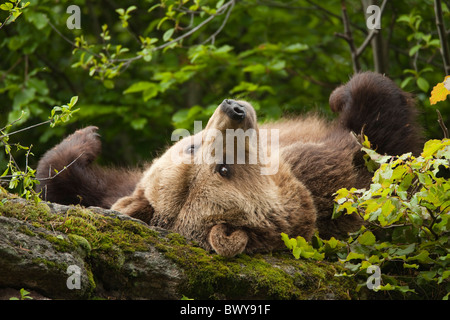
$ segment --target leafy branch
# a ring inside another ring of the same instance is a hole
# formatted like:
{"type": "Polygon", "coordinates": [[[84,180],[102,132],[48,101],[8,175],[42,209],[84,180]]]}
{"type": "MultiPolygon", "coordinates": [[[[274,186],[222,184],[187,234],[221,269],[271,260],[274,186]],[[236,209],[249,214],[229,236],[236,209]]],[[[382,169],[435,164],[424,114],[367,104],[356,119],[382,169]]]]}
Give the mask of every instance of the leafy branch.
{"type": "Polygon", "coordinates": [[[8,2],[6,2],[0,5],[0,9],[4,11],[7,11],[9,14],[3,22],[2,24],[0,21],[0,29],[4,27],[7,23],[8,21],[11,23],[15,21],[22,13],[22,10],[29,6],[30,2],[28,2],[24,4],[20,4],[21,0],[11,0],[8,2]]]}
{"type": "MultiPolygon", "coordinates": [[[[282,233],[282,238],[296,259],[338,260],[343,264],[347,271],[339,276],[360,276],[367,279],[366,271],[371,267],[377,267],[380,271],[379,286],[372,290],[385,292],[396,291],[404,295],[420,294],[424,287],[434,288],[435,294],[444,299],[450,298],[450,271],[447,267],[450,263],[450,250],[447,245],[450,238],[450,181],[444,177],[449,168],[450,154],[450,139],[430,140],[425,144],[422,154],[418,157],[414,157],[409,153],[398,157],[382,156],[370,149],[370,143],[365,139],[363,150],[367,152],[367,156],[378,166],[369,189],[340,189],[336,193],[333,218],[338,220],[341,215],[358,214],[366,223],[359,231],[353,234],[346,240],[329,239],[325,240],[320,238],[320,234],[315,236],[310,244],[302,238],[290,239],[282,233]]],[[[366,286],[366,282],[359,285],[358,290],[366,286]]]]}
{"type": "Polygon", "coordinates": [[[24,115],[23,111],[20,117],[4,127],[0,131],[0,143],[3,145],[5,152],[9,159],[6,170],[0,175],[0,182],[4,182],[8,183],[8,188],[12,190],[19,188],[19,194],[27,199],[33,196],[35,201],[39,201],[37,195],[34,191],[34,186],[40,182],[34,178],[36,170],[29,167],[28,162],[29,156],[32,155],[31,151],[32,145],[28,147],[23,146],[18,143],[14,144],[10,144],[9,139],[12,135],[43,125],[48,124],[52,127],[68,121],[78,109],[73,109],[78,100],[78,96],[74,96],[67,105],[60,106],[56,106],[52,109],[50,119],[12,132],[8,132],[15,124],[21,120],[24,115]],[[15,159],[12,153],[12,146],[16,147],[16,151],[22,150],[26,150],[25,159],[25,169],[22,170],[15,159]]]}
{"type": "MultiPolygon", "coordinates": [[[[191,36],[217,17],[226,13],[225,18],[221,25],[204,43],[211,42],[213,45],[216,37],[223,29],[227,22],[234,7],[236,0],[231,0],[227,2],[219,1],[216,9],[203,6],[201,7],[202,11],[198,11],[199,7],[198,3],[188,9],[181,6],[173,9],[173,4],[167,8],[166,16],[159,21],[157,28],[159,29],[165,21],[172,20],[175,22],[175,26],[167,30],[162,37],[165,43],[156,45],[159,39],[141,36],[137,36],[141,49],[136,56],[127,58],[122,58],[123,54],[127,53],[130,49],[116,46],[114,52],[109,52],[114,47],[107,43],[111,38],[107,32],[107,24],[102,27],[102,34],[100,35],[103,40],[102,48],[100,52],[95,52],[94,46],[87,43],[83,36],[77,37],[74,42],[64,36],[56,27],[50,24],[57,34],[75,47],[74,54],[78,51],[83,51],[78,62],[71,67],[81,67],[85,69],[89,69],[89,73],[92,77],[97,73],[97,78],[104,82],[105,86],[111,88],[114,86],[110,79],[114,78],[123,70],[127,68],[134,62],[142,59],[147,62],[151,61],[153,53],[159,51],[172,48],[179,44],[185,39],[191,36]],[[179,25],[179,20],[187,14],[191,15],[191,20],[190,25],[184,28],[179,25]],[[206,13],[210,15],[194,27],[193,24],[193,19],[195,15],[202,16],[206,13]],[[188,30],[177,37],[172,39],[172,36],[179,30],[188,30]],[[175,12],[179,13],[175,19],[175,12]]],[[[122,23],[122,28],[128,28],[129,21],[131,17],[131,12],[138,8],[135,6],[131,6],[126,9],[121,8],[116,10],[122,23]]],[[[150,8],[149,12],[158,7],[162,7],[164,4],[157,4],[150,8]]]]}

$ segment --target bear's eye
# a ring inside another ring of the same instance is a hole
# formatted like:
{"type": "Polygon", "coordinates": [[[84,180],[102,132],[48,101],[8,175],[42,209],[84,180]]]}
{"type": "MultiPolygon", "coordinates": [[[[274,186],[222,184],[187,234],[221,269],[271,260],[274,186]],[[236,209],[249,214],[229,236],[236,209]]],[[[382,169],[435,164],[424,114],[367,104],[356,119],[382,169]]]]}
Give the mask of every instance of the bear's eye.
{"type": "Polygon", "coordinates": [[[196,146],[195,145],[191,145],[187,148],[186,148],[185,152],[189,154],[194,154],[196,150],[196,146]]]}
{"type": "Polygon", "coordinates": [[[220,164],[216,167],[216,171],[223,177],[227,177],[229,176],[231,171],[230,170],[229,166],[226,164],[220,164]]]}

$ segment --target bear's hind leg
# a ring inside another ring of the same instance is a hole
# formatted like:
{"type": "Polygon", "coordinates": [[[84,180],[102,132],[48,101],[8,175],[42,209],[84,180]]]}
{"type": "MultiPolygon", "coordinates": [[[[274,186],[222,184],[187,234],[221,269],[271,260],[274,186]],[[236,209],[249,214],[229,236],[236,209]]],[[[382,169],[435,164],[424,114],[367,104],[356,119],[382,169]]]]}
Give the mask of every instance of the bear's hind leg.
{"type": "Polygon", "coordinates": [[[329,99],[330,106],[333,111],[340,113],[339,118],[340,125],[358,134],[362,133],[368,136],[373,148],[382,154],[399,155],[407,152],[420,153],[423,141],[421,129],[417,121],[417,111],[415,107],[415,101],[412,95],[401,90],[394,82],[384,75],[372,72],[363,72],[353,76],[350,81],[334,90],[329,99]]]}
{"type": "Polygon", "coordinates": [[[82,204],[86,206],[95,205],[100,206],[104,193],[99,187],[97,182],[96,171],[101,170],[92,167],[92,163],[101,151],[101,143],[97,131],[97,127],[91,126],[77,131],[69,136],[51,150],[47,151],[38,163],[36,176],[40,183],[37,187],[37,192],[41,191],[41,197],[45,200],[62,204],[82,204]]]}

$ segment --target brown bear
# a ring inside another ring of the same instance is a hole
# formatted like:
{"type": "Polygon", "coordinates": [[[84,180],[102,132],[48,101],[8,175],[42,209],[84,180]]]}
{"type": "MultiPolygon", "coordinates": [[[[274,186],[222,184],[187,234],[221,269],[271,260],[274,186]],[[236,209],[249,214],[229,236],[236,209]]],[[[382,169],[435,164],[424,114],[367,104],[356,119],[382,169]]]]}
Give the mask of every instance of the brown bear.
{"type": "Polygon", "coordinates": [[[143,172],[101,168],[93,163],[100,151],[100,142],[96,127],[90,127],[77,131],[45,154],[38,164],[37,176],[41,183],[39,189],[46,200],[66,204],[78,204],[110,208],[142,220],[151,225],[172,230],[198,242],[205,249],[212,249],[221,255],[230,257],[243,252],[268,251],[284,247],[280,234],[284,232],[293,237],[302,236],[309,241],[316,230],[322,238],[337,237],[341,238],[360,227],[363,221],[356,215],[347,215],[331,220],[333,208],[333,193],[344,187],[367,188],[372,178],[365,167],[360,146],[354,134],[365,134],[380,154],[399,155],[407,152],[420,153],[422,143],[421,130],[416,120],[415,102],[411,95],[403,91],[391,80],[380,74],[366,72],[357,74],[346,84],[337,88],[330,96],[330,108],[340,114],[335,121],[327,121],[315,115],[294,118],[258,125],[255,110],[248,102],[226,99],[220,104],[203,130],[182,138],[157,159],[143,172]]]}

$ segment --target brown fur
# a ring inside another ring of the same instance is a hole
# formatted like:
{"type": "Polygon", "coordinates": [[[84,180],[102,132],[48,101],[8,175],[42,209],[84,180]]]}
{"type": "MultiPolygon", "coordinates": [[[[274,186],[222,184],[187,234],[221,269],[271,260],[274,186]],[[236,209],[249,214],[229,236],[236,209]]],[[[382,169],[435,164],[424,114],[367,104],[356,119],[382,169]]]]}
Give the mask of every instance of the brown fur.
{"type": "Polygon", "coordinates": [[[91,164],[100,149],[94,126],[77,132],[45,155],[38,166],[38,177],[46,177],[50,167],[60,170],[82,154],[69,168],[54,178],[44,181],[48,200],[65,203],[78,200],[76,195],[80,195],[82,204],[108,207],[116,199],[111,208],[140,219],[150,224],[172,230],[197,241],[206,249],[212,249],[223,256],[231,256],[243,252],[266,251],[284,247],[279,233],[284,232],[293,237],[300,235],[309,240],[317,229],[323,238],[344,236],[360,227],[362,221],[355,215],[331,219],[334,192],[343,187],[367,187],[371,178],[361,161],[360,147],[351,132],[366,134],[379,152],[395,155],[410,151],[419,153],[421,144],[419,127],[415,122],[414,102],[410,95],[402,91],[389,79],[381,75],[369,72],[356,75],[346,84],[336,89],[329,98],[332,110],[340,113],[337,121],[329,122],[314,116],[279,121],[258,126],[255,112],[251,105],[243,101],[224,101],[217,109],[202,132],[179,141],[153,162],[144,173],[106,171],[91,164]],[[218,136],[209,134],[220,132],[226,138],[227,129],[255,130],[256,137],[260,140],[263,129],[277,129],[279,133],[279,145],[270,150],[272,135],[265,149],[245,142],[246,164],[237,164],[238,155],[236,147],[231,152],[226,147],[231,143],[224,138],[222,157],[217,148],[218,136]],[[275,160],[279,162],[278,171],[268,176],[260,172],[275,160]],[[256,156],[257,162],[250,162],[251,156],[262,152],[273,157],[268,165],[256,156]],[[205,156],[215,160],[205,162],[205,156]],[[180,164],[180,157],[187,162],[180,164]],[[225,163],[233,158],[233,164],[225,163]],[[221,174],[224,165],[226,174],[221,174]]]}

